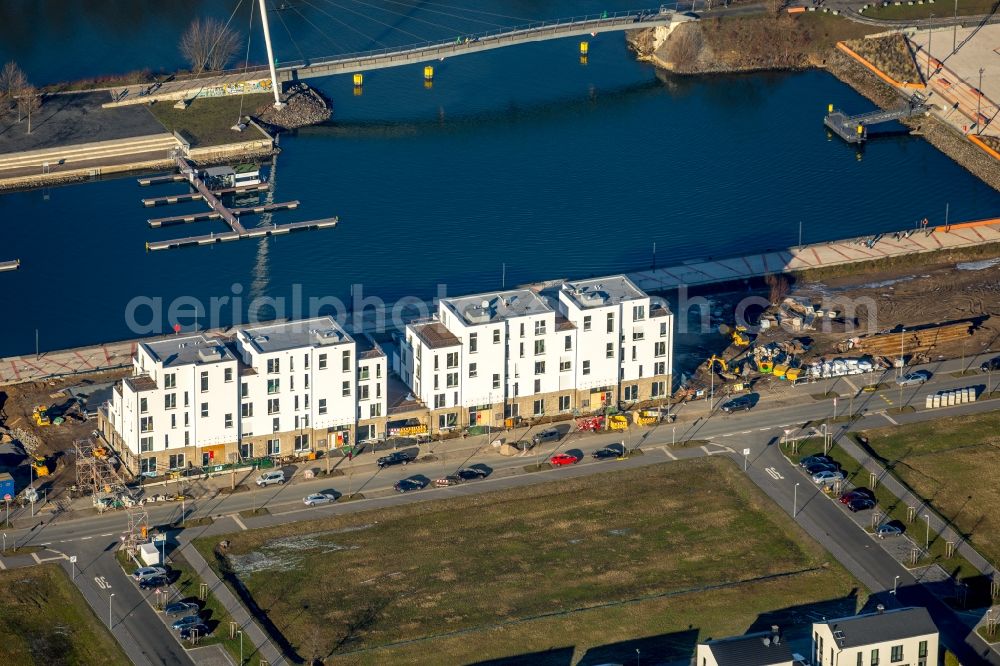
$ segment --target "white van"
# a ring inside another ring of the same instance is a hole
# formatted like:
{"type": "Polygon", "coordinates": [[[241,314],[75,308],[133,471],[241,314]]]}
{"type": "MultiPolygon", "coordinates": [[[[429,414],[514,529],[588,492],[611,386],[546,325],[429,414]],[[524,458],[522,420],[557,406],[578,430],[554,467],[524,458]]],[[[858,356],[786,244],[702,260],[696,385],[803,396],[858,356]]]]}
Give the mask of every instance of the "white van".
{"type": "Polygon", "coordinates": [[[275,484],[283,484],[286,480],[284,472],[281,469],[276,471],[272,471],[264,472],[256,478],[256,484],[259,486],[265,486],[275,484]]]}

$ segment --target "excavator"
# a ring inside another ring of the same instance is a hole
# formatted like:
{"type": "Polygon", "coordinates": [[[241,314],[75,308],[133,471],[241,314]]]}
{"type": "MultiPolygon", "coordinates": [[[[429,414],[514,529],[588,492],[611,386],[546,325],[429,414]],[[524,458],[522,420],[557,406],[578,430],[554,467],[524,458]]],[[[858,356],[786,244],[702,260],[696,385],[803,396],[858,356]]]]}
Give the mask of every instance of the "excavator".
{"type": "Polygon", "coordinates": [[[718,328],[723,335],[728,335],[735,346],[739,347],[747,347],[752,343],[753,339],[746,326],[741,325],[730,326],[723,324],[718,328]]]}

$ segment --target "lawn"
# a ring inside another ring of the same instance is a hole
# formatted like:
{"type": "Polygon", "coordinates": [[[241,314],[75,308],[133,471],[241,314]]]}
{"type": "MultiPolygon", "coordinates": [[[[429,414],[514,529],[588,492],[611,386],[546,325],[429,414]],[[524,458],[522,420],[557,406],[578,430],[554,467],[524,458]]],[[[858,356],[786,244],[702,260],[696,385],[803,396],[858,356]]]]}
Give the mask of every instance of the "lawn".
{"type": "MultiPolygon", "coordinates": [[[[368,663],[454,663],[566,647],[580,655],[589,648],[626,640],[693,631],[697,639],[742,632],[762,613],[801,604],[847,598],[857,586],[846,572],[770,503],[728,460],[709,459],[671,463],[512,490],[377,510],[232,535],[228,558],[220,564],[211,551],[219,537],[196,543],[209,560],[232,572],[300,657],[368,663]]],[[[675,641],[680,657],[690,656],[692,641],[675,641]]]]}
{"type": "MultiPolygon", "coordinates": [[[[252,128],[240,133],[230,129],[240,117],[241,109],[241,96],[225,96],[225,97],[196,99],[185,110],[175,109],[172,101],[161,101],[150,105],[150,111],[168,131],[177,131],[191,142],[192,147],[211,146],[250,140],[254,138],[262,138],[258,131],[252,128]]],[[[242,115],[254,114],[261,103],[271,98],[266,94],[247,94],[242,99],[242,115]]]]}
{"type": "MultiPolygon", "coordinates": [[[[864,11],[864,16],[872,18],[885,19],[914,19],[929,18],[933,12],[934,17],[946,17],[953,16],[955,12],[955,3],[945,1],[932,4],[927,3],[907,5],[905,0],[899,6],[892,4],[886,7],[870,7],[864,11]]],[[[959,16],[990,14],[993,10],[996,0],[957,0],[957,11],[959,16]]]]}
{"type": "Polygon", "coordinates": [[[0,607],[0,648],[5,664],[50,666],[63,665],[127,666],[130,662],[106,628],[98,619],[62,569],[54,565],[44,565],[30,568],[0,571],[0,586],[6,591],[5,601],[0,607]]]}

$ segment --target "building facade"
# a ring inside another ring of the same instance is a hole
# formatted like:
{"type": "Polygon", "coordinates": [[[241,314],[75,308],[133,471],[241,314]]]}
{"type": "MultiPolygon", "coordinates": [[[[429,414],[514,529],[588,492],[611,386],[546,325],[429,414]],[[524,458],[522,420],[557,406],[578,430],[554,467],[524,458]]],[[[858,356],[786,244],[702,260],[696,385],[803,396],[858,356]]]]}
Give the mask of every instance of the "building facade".
{"type": "Polygon", "coordinates": [[[847,664],[851,666],[887,666],[895,664],[905,664],[911,666],[936,666],[940,664],[938,630],[926,608],[913,607],[893,610],[883,610],[821,622],[813,624],[813,651],[811,663],[815,666],[835,666],[847,664]]]}
{"type": "Polygon", "coordinates": [[[242,328],[230,339],[217,339],[198,334],[139,344],[133,362],[133,374],[114,388],[112,399],[101,412],[99,428],[133,473],[154,476],[171,471],[267,456],[304,455],[353,443],[358,432],[370,439],[384,435],[387,368],[385,355],[377,344],[364,336],[359,342],[345,332],[330,316],[302,321],[242,328]]]}
{"type": "Polygon", "coordinates": [[[673,316],[664,306],[653,307],[650,297],[622,275],[598,279],[559,283],[541,290],[515,289],[440,300],[434,319],[408,324],[399,345],[398,373],[417,398],[429,407],[431,429],[444,430],[472,425],[501,425],[506,417],[541,417],[567,413],[597,412],[608,406],[665,400],[669,394],[672,370],[673,316]]]}

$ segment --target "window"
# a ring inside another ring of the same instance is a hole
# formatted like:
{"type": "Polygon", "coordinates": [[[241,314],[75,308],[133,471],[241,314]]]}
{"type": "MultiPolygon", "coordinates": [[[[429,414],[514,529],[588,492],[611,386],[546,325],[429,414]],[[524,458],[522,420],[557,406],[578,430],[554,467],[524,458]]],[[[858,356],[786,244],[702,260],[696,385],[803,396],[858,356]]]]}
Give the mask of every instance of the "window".
{"type": "Polygon", "coordinates": [[[857,666],[864,666],[863,659],[863,652],[859,651],[857,655],[857,666]]]}
{"type": "Polygon", "coordinates": [[[241,386],[241,398],[247,398],[249,394],[249,390],[248,383],[242,381],[241,386]]]}
{"type": "Polygon", "coordinates": [[[535,379],[534,382],[534,393],[537,393],[535,394],[541,393],[541,380],[539,379],[535,379]]]}
{"type": "Polygon", "coordinates": [[[202,371],[200,374],[200,391],[203,393],[209,391],[209,377],[207,371],[202,371]]]}
{"type": "Polygon", "coordinates": [[[871,666],[879,666],[879,650],[880,649],[876,648],[871,650],[871,658],[870,662],[871,666]]]}
{"type": "Polygon", "coordinates": [[[903,660],[903,645],[897,645],[891,647],[891,663],[899,662],[903,660]]]}
{"type": "Polygon", "coordinates": [[[369,366],[365,365],[366,366],[359,366],[358,373],[358,377],[359,381],[365,381],[369,379],[370,375],[369,366]]]}
{"type": "Polygon", "coordinates": [[[583,330],[586,331],[590,331],[591,329],[592,318],[589,314],[584,317],[583,330]]]}
{"type": "Polygon", "coordinates": [[[633,341],[639,341],[644,340],[644,331],[641,329],[633,329],[632,337],[633,341]]]}
{"type": "Polygon", "coordinates": [[[458,373],[457,372],[453,373],[447,373],[446,378],[446,388],[454,388],[458,386],[458,373]]]}
{"type": "Polygon", "coordinates": [[[515,403],[516,404],[510,404],[505,406],[505,418],[510,418],[519,416],[519,405],[515,403]]]}
{"type": "Polygon", "coordinates": [[[478,349],[478,333],[470,333],[469,342],[469,353],[477,353],[478,349]]]}
{"type": "Polygon", "coordinates": [[[919,642],[918,647],[918,657],[923,658],[927,658],[928,646],[928,642],[925,640],[919,642]]]}
{"type": "Polygon", "coordinates": [[[280,418],[275,416],[272,420],[272,431],[277,433],[280,429],[280,418]]]}
{"type": "Polygon", "coordinates": [[[478,373],[477,368],[477,363],[470,363],[469,368],[469,378],[473,378],[477,377],[478,373]]]}
{"type": "Polygon", "coordinates": [[[520,358],[524,358],[525,354],[525,350],[523,341],[519,344],[519,354],[520,358]]]}
{"type": "Polygon", "coordinates": [[[280,443],[280,439],[273,439],[267,440],[267,455],[271,456],[280,455],[281,449],[280,443]]]}
{"type": "Polygon", "coordinates": [[[344,350],[342,353],[342,372],[349,372],[351,368],[351,354],[350,350],[344,350]]]}
{"type": "Polygon", "coordinates": [[[279,413],[280,409],[280,403],[278,398],[268,399],[268,414],[271,415],[279,413]]]}
{"type": "Polygon", "coordinates": [[[501,333],[500,329],[495,329],[493,332],[493,343],[498,345],[501,341],[501,333]]]}
{"type": "Polygon", "coordinates": [[[606,358],[614,358],[614,344],[610,342],[606,344],[606,358]]]}
{"type": "Polygon", "coordinates": [[[294,357],[290,356],[288,360],[289,361],[288,366],[289,371],[292,372],[294,371],[294,357]]]}
{"type": "Polygon", "coordinates": [[[666,347],[664,341],[654,343],[654,357],[662,357],[666,355],[666,347]]]}
{"type": "Polygon", "coordinates": [[[381,416],[381,403],[376,402],[370,405],[370,409],[369,410],[371,419],[373,418],[381,416]]]}
{"type": "Polygon", "coordinates": [[[252,457],[252,443],[240,443],[238,451],[239,451],[239,457],[242,459],[248,459],[252,457]]]}
{"type": "MultiPolygon", "coordinates": [[[[164,376],[164,389],[172,389],[176,388],[176,373],[171,373],[164,376]]],[[[154,461],[154,467],[155,465],[155,459],[154,461]]]]}
{"type": "Polygon", "coordinates": [[[535,335],[537,336],[544,335],[546,331],[546,322],[543,320],[536,320],[534,323],[535,335]]]}
{"type": "Polygon", "coordinates": [[[303,361],[304,369],[308,370],[310,366],[310,357],[308,353],[307,352],[304,356],[303,361]]]}
{"type": "Polygon", "coordinates": [[[275,374],[280,372],[280,359],[267,359],[267,374],[275,374]]]}
{"type": "Polygon", "coordinates": [[[449,369],[458,368],[458,352],[448,352],[446,360],[446,367],[449,369]]]}
{"type": "Polygon", "coordinates": [[[309,450],[309,435],[307,434],[295,435],[294,445],[294,449],[297,451],[309,450]]]}
{"type": "Polygon", "coordinates": [[[567,395],[563,396],[559,396],[559,410],[564,412],[570,410],[570,396],[567,395]]]}
{"type": "Polygon", "coordinates": [[[183,403],[184,407],[188,407],[189,405],[189,398],[188,393],[186,390],[184,393],[184,398],[183,403]]]}
{"type": "Polygon", "coordinates": [[[318,359],[318,370],[325,370],[327,367],[327,353],[322,353],[324,354],[319,354],[318,359]]]}
{"type": "Polygon", "coordinates": [[[233,413],[227,413],[224,418],[225,428],[233,428],[233,413]]]}
{"type": "Polygon", "coordinates": [[[280,379],[267,379],[267,393],[272,395],[280,392],[280,379]]]}
{"type": "Polygon", "coordinates": [[[571,361],[565,360],[560,362],[559,372],[568,372],[571,368],[571,361]]]}
{"type": "Polygon", "coordinates": [[[241,406],[241,414],[242,418],[253,418],[253,402],[249,403],[243,403],[241,406]]]}
{"type": "Polygon", "coordinates": [[[537,356],[545,353],[545,339],[539,339],[534,341],[534,354],[537,356]]]}
{"type": "Polygon", "coordinates": [[[351,383],[348,381],[344,381],[342,384],[342,397],[349,397],[351,394],[351,383]]]}
{"type": "Polygon", "coordinates": [[[536,417],[544,414],[544,399],[538,399],[533,401],[533,413],[536,417]]]}
{"type": "Polygon", "coordinates": [[[631,348],[631,360],[636,362],[637,358],[637,348],[634,344],[631,348]]]}
{"type": "Polygon", "coordinates": [[[492,389],[500,389],[500,376],[498,373],[494,373],[492,377],[492,389]]]}
{"type": "Polygon", "coordinates": [[[170,416],[171,422],[171,426],[170,424],[171,429],[175,429],[177,426],[177,421],[176,414],[171,414],[170,416]]]}
{"type": "Polygon", "coordinates": [[[564,351],[572,351],[572,335],[566,335],[564,339],[564,351]]]}
{"type": "Polygon", "coordinates": [[[630,385],[625,387],[625,393],[624,391],[626,401],[636,401],[638,398],[638,385],[630,385]]]}
{"type": "Polygon", "coordinates": [[[152,435],[147,437],[140,437],[140,453],[149,452],[153,450],[153,439],[152,435]]]}
{"type": "Polygon", "coordinates": [[[454,428],[457,424],[457,413],[439,414],[438,421],[438,425],[439,429],[454,428]]]}
{"type": "Polygon", "coordinates": [[[176,393],[164,394],[164,406],[165,410],[171,410],[176,408],[176,393]]]}
{"type": "Polygon", "coordinates": [[[366,384],[363,385],[359,385],[359,393],[358,400],[369,400],[369,386],[366,384]]]}
{"type": "Polygon", "coordinates": [[[304,388],[309,390],[310,386],[310,378],[308,374],[303,376],[304,384],[304,388]]]}
{"type": "Polygon", "coordinates": [[[666,369],[665,362],[655,362],[654,365],[654,374],[659,375],[666,374],[665,367],[666,369]]]}
{"type": "Polygon", "coordinates": [[[164,449],[170,448],[169,447],[169,434],[165,434],[164,437],[164,449]]]}
{"type": "Polygon", "coordinates": [[[209,415],[208,407],[208,403],[207,402],[205,403],[201,403],[200,414],[201,412],[201,418],[207,418],[209,415]]]}
{"type": "Polygon", "coordinates": [[[142,417],[140,420],[140,432],[152,432],[153,428],[153,417],[142,417]]]}
{"type": "Polygon", "coordinates": [[[539,361],[534,363],[534,374],[538,375],[539,374],[545,374],[545,361],[539,361]]]}
{"type": "Polygon", "coordinates": [[[590,373],[590,361],[588,360],[584,360],[582,366],[582,374],[585,375],[589,375],[590,373]]]}
{"type": "Polygon", "coordinates": [[[190,432],[185,430],[184,435],[184,446],[190,446],[190,432]]]}
{"type": "Polygon", "coordinates": [[[614,332],[614,313],[607,313],[607,327],[606,329],[608,333],[614,332]]]}
{"type": "Polygon", "coordinates": [[[445,407],[445,394],[436,394],[434,397],[434,408],[437,409],[445,407]]]}
{"type": "Polygon", "coordinates": [[[660,381],[658,382],[652,382],[651,387],[651,397],[655,398],[658,397],[666,397],[665,388],[665,382],[660,381]]]}
{"type": "Polygon", "coordinates": [[[139,401],[139,413],[143,414],[148,412],[148,401],[146,397],[142,397],[139,401]]]}
{"type": "Polygon", "coordinates": [[[633,307],[633,320],[637,321],[641,321],[645,319],[645,305],[638,305],[633,307]]]}
{"type": "Polygon", "coordinates": [[[381,364],[377,362],[375,366],[376,370],[376,378],[381,378],[382,374],[381,368],[381,364]]]}
{"type": "Polygon", "coordinates": [[[322,398],[318,400],[318,412],[321,416],[327,414],[327,399],[322,398]]]}
{"type": "Polygon", "coordinates": [[[667,335],[667,325],[664,321],[664,323],[660,323],[660,337],[666,337],[667,335]]]}
{"type": "Polygon", "coordinates": [[[179,469],[184,467],[185,463],[185,457],[183,453],[178,454],[171,454],[169,457],[169,469],[179,469]]]}
{"type": "Polygon", "coordinates": [[[524,322],[521,322],[520,325],[519,329],[520,333],[520,337],[525,337],[525,326],[524,322]]]}
{"type": "Polygon", "coordinates": [[[156,469],[157,461],[155,457],[151,457],[149,458],[144,458],[140,460],[140,470],[142,474],[150,476],[156,476],[156,469]]]}
{"type": "Polygon", "coordinates": [[[433,368],[435,371],[439,370],[439,356],[435,354],[434,359],[434,363],[433,368]]]}
{"type": "Polygon", "coordinates": [[[190,414],[186,411],[184,414],[184,427],[188,427],[190,423],[190,419],[189,418],[190,414]]]}
{"type": "Polygon", "coordinates": [[[233,368],[224,368],[224,382],[229,383],[233,381],[233,368]]]}

